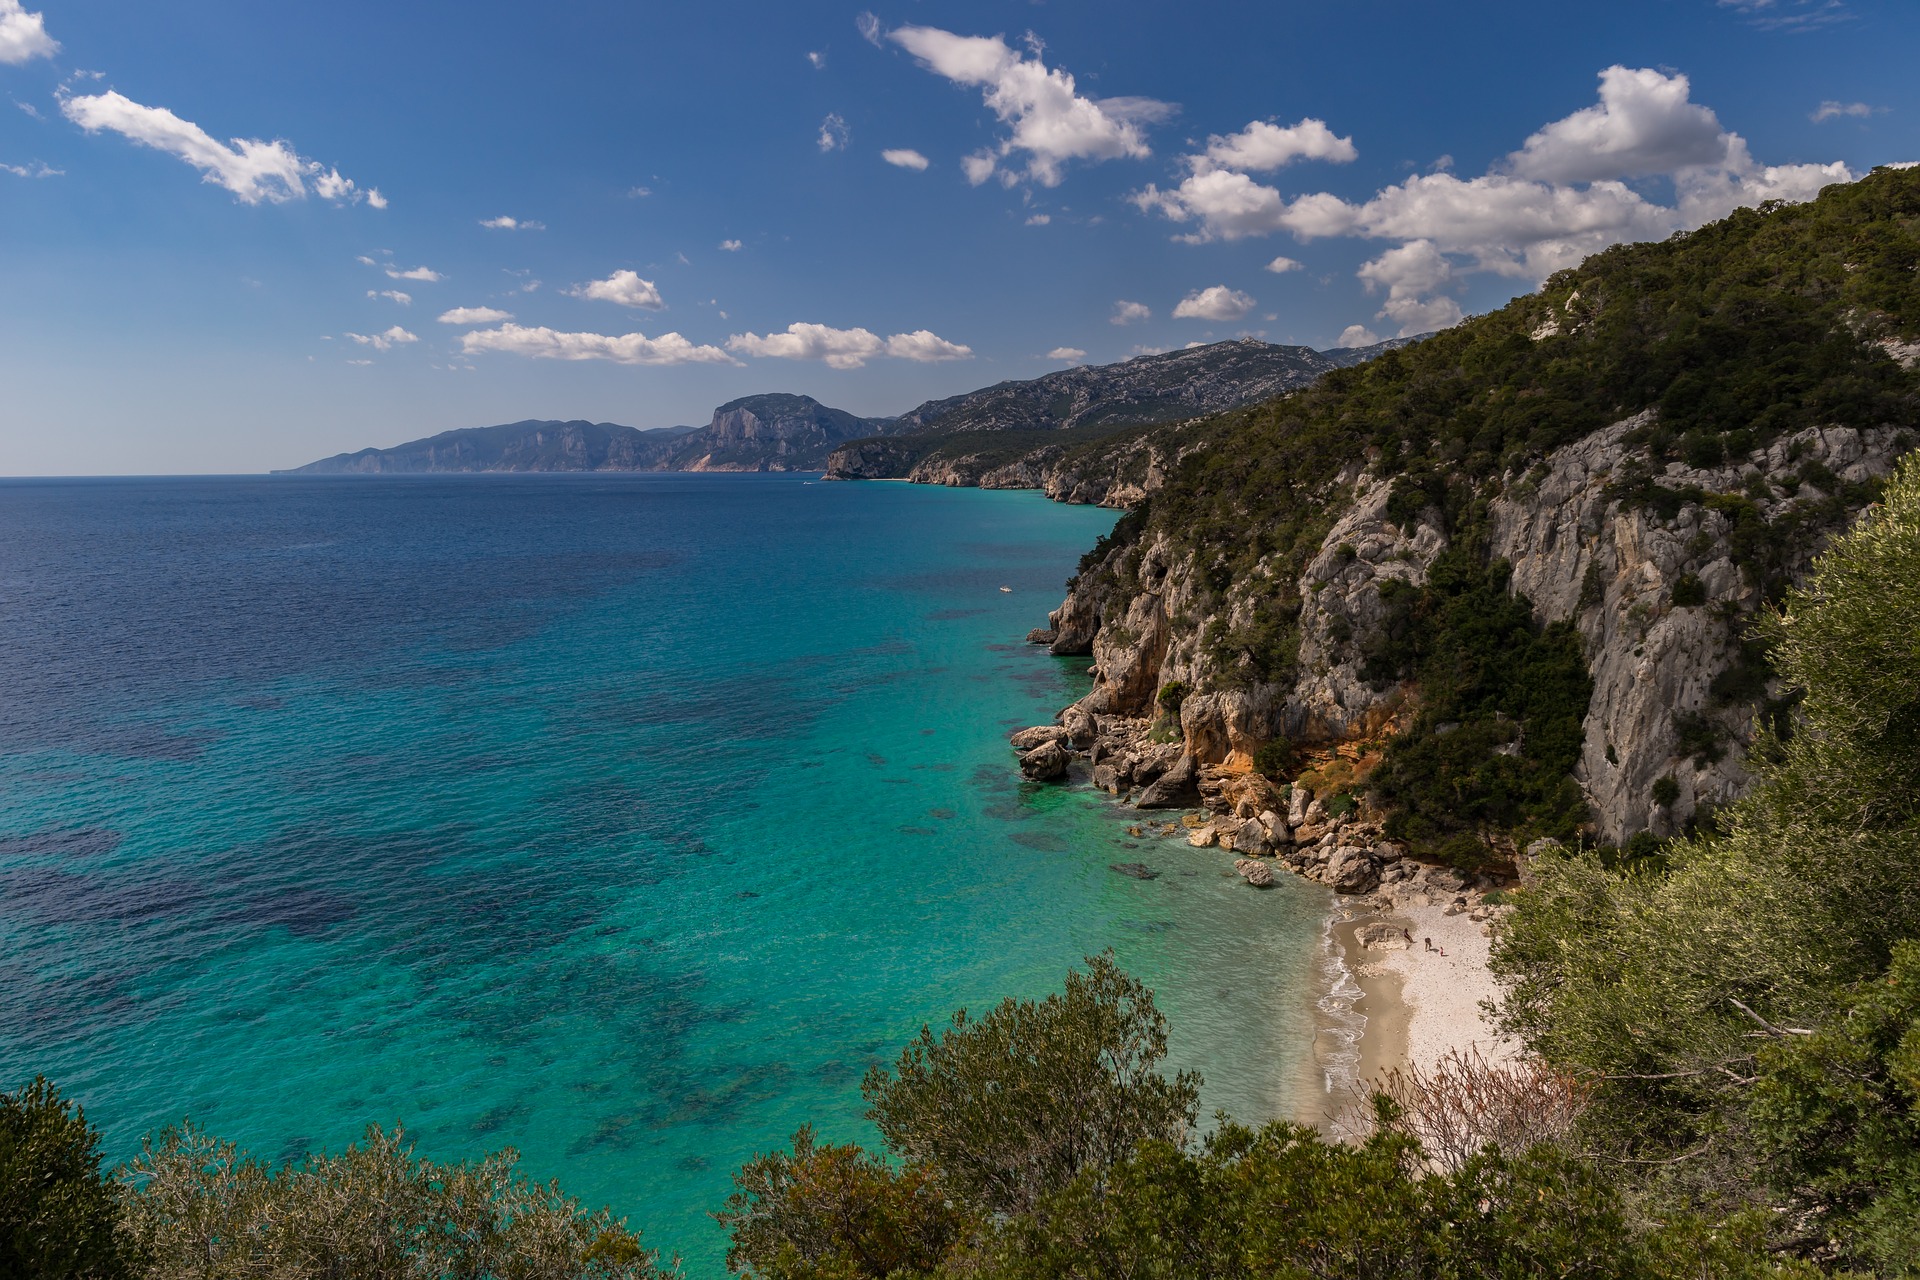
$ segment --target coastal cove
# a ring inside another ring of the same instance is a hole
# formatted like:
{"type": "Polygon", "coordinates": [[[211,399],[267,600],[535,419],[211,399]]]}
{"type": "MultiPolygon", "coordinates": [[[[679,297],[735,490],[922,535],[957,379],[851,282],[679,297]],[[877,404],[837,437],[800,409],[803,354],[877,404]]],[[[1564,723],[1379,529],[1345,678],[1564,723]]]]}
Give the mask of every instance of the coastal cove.
{"type": "Polygon", "coordinates": [[[270,1157],[345,1145],[369,1123],[402,1123],[436,1159],[517,1146],[529,1172],[630,1217],[702,1275],[716,1271],[722,1235],[709,1219],[738,1164],[814,1120],[833,1141],[864,1137],[857,1082],[927,1020],[1053,989],[1067,966],[1104,947],[1153,986],[1174,1027],[1173,1064],[1206,1073],[1202,1105],[1254,1121],[1306,1111],[1328,891],[1290,876],[1265,893],[1248,889],[1218,851],[1128,834],[1140,816],[1092,790],[1023,784],[1005,738],[1084,693],[1087,663],[1019,643],[1113,513],[1014,492],[815,482],[801,475],[597,475],[6,482],[0,489],[0,567],[15,622],[0,643],[17,680],[0,710],[0,956],[0,1057],[11,1075],[44,1070],[85,1106],[116,1160],[183,1114],[270,1157]]]}

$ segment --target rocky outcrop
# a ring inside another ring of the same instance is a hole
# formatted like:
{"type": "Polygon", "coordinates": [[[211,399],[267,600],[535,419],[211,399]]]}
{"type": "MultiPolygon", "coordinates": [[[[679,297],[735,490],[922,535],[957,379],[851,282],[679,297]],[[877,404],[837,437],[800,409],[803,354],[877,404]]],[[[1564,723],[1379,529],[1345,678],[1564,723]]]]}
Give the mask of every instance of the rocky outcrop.
{"type": "Polygon", "coordinates": [[[708,427],[685,440],[663,463],[660,469],[680,471],[819,471],[833,448],[851,438],[868,436],[892,424],[887,420],[866,419],[824,405],[806,395],[766,394],[737,399],[717,408],[708,427]]]}
{"type": "MultiPolygon", "coordinates": [[[[1909,435],[1897,428],[1808,430],[1707,469],[1671,463],[1649,476],[1638,440],[1652,420],[1644,415],[1616,423],[1506,479],[1488,508],[1489,555],[1511,563],[1511,590],[1532,600],[1538,622],[1571,621],[1583,637],[1594,686],[1575,778],[1587,795],[1599,838],[1618,843],[1639,830],[1674,830],[1700,808],[1727,803],[1750,781],[1743,761],[1756,710],[1773,691],[1729,682],[1762,594],[1752,541],[1774,529],[1772,572],[1802,574],[1834,523],[1838,491],[1887,474],[1909,435]],[[1653,783],[1670,775],[1680,789],[1671,806],[1656,806],[1653,783]],[[1634,498],[1659,488],[1673,514],[1634,498]]],[[[1448,543],[1437,510],[1397,522],[1388,516],[1391,481],[1355,464],[1328,485],[1328,528],[1293,587],[1299,608],[1294,678],[1283,685],[1235,679],[1205,642],[1210,631],[1249,624],[1271,590],[1272,575],[1257,566],[1209,608],[1190,557],[1163,532],[1115,553],[1101,569],[1084,574],[1049,620],[1053,652],[1092,654],[1094,687],[1076,706],[1107,726],[1099,749],[1110,762],[1094,781],[1146,808],[1190,804],[1201,773],[1215,766],[1246,767],[1260,746],[1277,738],[1322,746],[1389,736],[1418,701],[1417,688],[1364,675],[1365,656],[1388,616],[1382,589],[1391,582],[1418,588],[1448,543]],[[1138,737],[1162,690],[1176,683],[1190,690],[1163,731],[1180,766],[1170,779],[1139,762],[1138,737]]],[[[1356,863],[1328,861],[1319,868],[1351,892],[1368,892],[1367,872],[1356,863]]]]}

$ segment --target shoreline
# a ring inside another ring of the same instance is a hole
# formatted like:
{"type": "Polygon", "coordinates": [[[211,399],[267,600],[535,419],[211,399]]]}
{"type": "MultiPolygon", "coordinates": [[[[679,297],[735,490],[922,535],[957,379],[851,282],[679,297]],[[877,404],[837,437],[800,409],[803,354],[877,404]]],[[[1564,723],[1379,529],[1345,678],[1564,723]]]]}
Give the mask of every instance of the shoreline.
{"type": "Polygon", "coordinates": [[[1312,1051],[1306,1058],[1293,1120],[1332,1132],[1340,1116],[1365,1099],[1367,1086],[1393,1070],[1430,1070],[1450,1053],[1477,1054],[1491,1064],[1517,1057],[1517,1044],[1497,1031],[1479,1005],[1498,996],[1499,986],[1488,968],[1492,923],[1411,896],[1394,899],[1390,907],[1365,899],[1332,903],[1323,940],[1322,983],[1308,995],[1314,1006],[1316,1030],[1312,1051]]]}

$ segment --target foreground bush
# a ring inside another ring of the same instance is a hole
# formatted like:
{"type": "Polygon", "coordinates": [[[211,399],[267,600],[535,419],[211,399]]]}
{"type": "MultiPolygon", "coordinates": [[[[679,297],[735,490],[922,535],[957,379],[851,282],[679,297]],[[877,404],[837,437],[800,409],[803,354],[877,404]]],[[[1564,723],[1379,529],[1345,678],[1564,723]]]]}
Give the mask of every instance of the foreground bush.
{"type": "Polygon", "coordinates": [[[126,1219],[155,1280],[208,1280],[260,1276],[326,1280],[419,1280],[458,1277],[522,1280],[638,1280],[664,1275],[654,1254],[605,1210],[589,1213],[555,1184],[536,1184],[516,1173],[517,1153],[507,1149],[476,1162],[441,1165],[417,1157],[401,1131],[370,1127],[364,1139],[339,1155],[313,1154],[277,1169],[189,1125],[146,1140],[141,1156],[121,1171],[129,1186],[126,1219]]]}
{"type": "Polygon", "coordinates": [[[113,1182],[101,1173],[97,1134],[85,1121],[84,1115],[43,1078],[37,1078],[17,1094],[0,1094],[0,1276],[58,1280],[119,1280],[132,1274],[134,1257],[119,1229],[120,1199],[113,1182]]]}

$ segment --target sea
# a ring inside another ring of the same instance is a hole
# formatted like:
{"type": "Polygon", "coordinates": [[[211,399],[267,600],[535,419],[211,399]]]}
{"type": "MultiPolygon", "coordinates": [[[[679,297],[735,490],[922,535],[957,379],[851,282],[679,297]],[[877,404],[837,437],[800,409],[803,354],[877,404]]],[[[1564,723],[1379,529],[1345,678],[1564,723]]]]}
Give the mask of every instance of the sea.
{"type": "Polygon", "coordinates": [[[371,1124],[402,1125],[424,1155],[447,1161],[515,1147],[525,1173],[622,1215],[697,1276],[722,1275],[723,1232],[712,1220],[739,1165],[811,1123],[825,1141],[871,1141],[859,1081],[927,1023],[1058,989],[1068,968],[1105,949],[1152,986],[1172,1025],[1171,1067],[1204,1073],[1203,1108],[1255,1122],[1301,1112],[1323,968],[1327,891],[1290,878],[1270,891],[1249,890],[1218,851],[1128,829],[1144,817],[1089,789],[1024,783],[1005,739],[1085,692],[1088,663],[1024,644],[1113,512],[1051,503],[1037,495],[769,475],[596,475],[0,480],[0,1089],[46,1074],[83,1107],[113,1162],[183,1117],[274,1161],[348,1144],[371,1124]]]}

